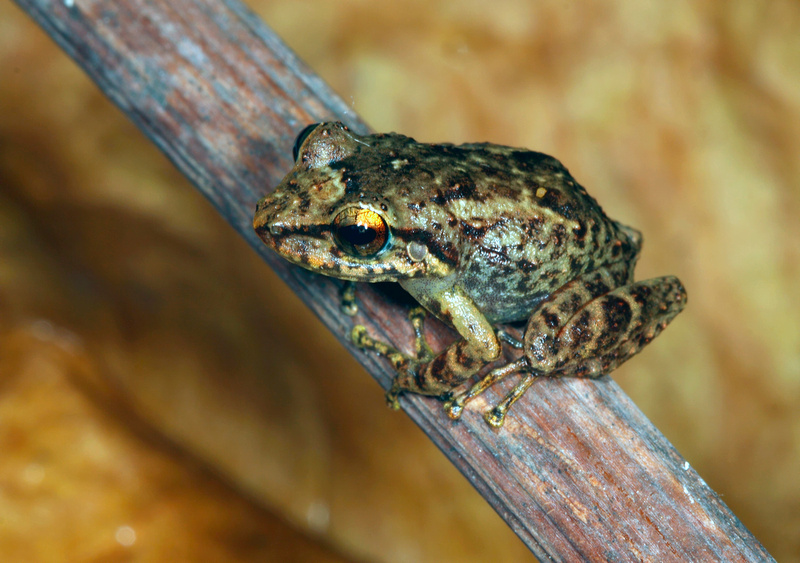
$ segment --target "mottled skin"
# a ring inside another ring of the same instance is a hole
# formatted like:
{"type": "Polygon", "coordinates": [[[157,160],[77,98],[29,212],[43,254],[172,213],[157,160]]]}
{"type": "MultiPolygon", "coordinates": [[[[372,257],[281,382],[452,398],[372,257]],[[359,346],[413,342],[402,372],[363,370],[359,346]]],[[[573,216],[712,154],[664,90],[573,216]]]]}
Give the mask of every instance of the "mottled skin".
{"type": "MultiPolygon", "coordinates": [[[[429,311],[454,327],[463,338],[435,357],[418,341],[418,358],[409,358],[384,344],[372,341],[360,328],[353,332],[357,343],[389,356],[399,370],[388,398],[393,404],[402,390],[447,398],[446,409],[454,419],[460,415],[466,402],[506,375],[520,371],[524,377],[505,400],[486,414],[487,422],[500,427],[508,409],[537,376],[597,377],[614,369],[654,338],[683,307],[687,297],[679,280],[671,276],[633,283],[633,271],[641,246],[641,233],[608,218],[597,203],[556,159],[541,153],[490,144],[423,144],[397,133],[358,136],[339,123],[324,123],[304,131],[298,139],[296,165],[274,192],[258,203],[253,227],[265,243],[287,259],[315,272],[347,280],[371,282],[396,281],[429,311]],[[500,333],[503,340],[523,349],[522,358],[492,371],[465,393],[451,395],[454,388],[501,355],[501,343],[494,324],[528,319],[522,344],[500,333]]],[[[415,323],[421,338],[421,319],[415,323]]]]}

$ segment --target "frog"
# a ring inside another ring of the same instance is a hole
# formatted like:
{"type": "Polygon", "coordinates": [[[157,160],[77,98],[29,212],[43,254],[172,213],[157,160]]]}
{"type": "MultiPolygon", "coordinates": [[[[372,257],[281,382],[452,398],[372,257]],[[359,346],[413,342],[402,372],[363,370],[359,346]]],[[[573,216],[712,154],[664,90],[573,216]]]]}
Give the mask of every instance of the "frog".
{"type": "Polygon", "coordinates": [[[395,409],[402,393],[413,393],[440,398],[450,419],[460,418],[468,403],[505,378],[517,373],[521,378],[499,402],[484,412],[486,422],[497,429],[503,425],[509,410],[538,378],[598,378],[609,373],[650,343],[684,308],[687,294],[678,277],[666,276],[634,282],[634,268],[642,247],[642,233],[608,217],[597,202],[556,158],[539,152],[490,143],[423,143],[397,133],[358,134],[339,121],[311,124],[298,135],[293,149],[294,167],[273,191],[258,201],[253,222],[254,230],[267,246],[292,263],[320,274],[352,282],[396,282],[428,312],[453,328],[461,338],[435,354],[424,341],[423,314],[413,310],[411,316],[416,336],[416,354],[407,354],[369,336],[363,326],[355,326],[350,337],[362,349],[373,350],[389,359],[396,371],[386,399],[395,409]],[[521,339],[502,327],[525,324],[521,339]],[[516,359],[505,360],[503,344],[517,351],[516,359]]]}

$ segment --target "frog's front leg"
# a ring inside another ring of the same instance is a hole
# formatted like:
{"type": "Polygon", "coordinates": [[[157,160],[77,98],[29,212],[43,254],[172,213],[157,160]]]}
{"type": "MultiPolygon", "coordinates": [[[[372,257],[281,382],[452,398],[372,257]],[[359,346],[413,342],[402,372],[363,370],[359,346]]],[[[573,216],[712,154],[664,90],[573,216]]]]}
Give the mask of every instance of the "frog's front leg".
{"type": "Polygon", "coordinates": [[[385,344],[374,341],[361,332],[354,335],[354,342],[362,348],[373,350],[388,358],[393,364],[397,372],[391,389],[387,394],[387,401],[394,406],[399,394],[406,391],[421,394],[441,397],[449,394],[452,390],[486,365],[500,357],[501,345],[492,326],[467,295],[457,287],[451,287],[435,294],[428,292],[415,292],[416,286],[403,284],[420,302],[454,327],[464,339],[454,343],[435,357],[427,347],[422,334],[422,317],[411,317],[416,333],[417,358],[410,358],[385,344]]]}
{"type": "MultiPolygon", "coordinates": [[[[493,327],[467,294],[457,285],[435,294],[412,292],[415,297],[427,308],[452,325],[463,339],[454,343],[426,364],[422,365],[416,373],[400,373],[395,379],[394,387],[402,390],[429,395],[444,396],[487,364],[497,359],[501,352],[501,345],[493,327]]],[[[414,286],[406,283],[404,287],[414,289],[414,286]]]]}

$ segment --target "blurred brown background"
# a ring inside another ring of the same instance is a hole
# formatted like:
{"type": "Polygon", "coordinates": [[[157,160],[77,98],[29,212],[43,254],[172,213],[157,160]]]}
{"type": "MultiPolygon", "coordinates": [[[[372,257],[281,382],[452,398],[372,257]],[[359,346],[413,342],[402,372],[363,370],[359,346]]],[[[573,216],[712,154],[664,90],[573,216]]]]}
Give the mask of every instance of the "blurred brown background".
{"type": "MultiPolygon", "coordinates": [[[[385,409],[380,389],[187,183],[14,4],[0,3],[0,556],[6,561],[530,561],[522,544],[405,416],[385,409]]],[[[310,0],[289,2],[254,1],[250,5],[377,130],[398,131],[425,141],[490,141],[533,148],[559,157],[613,217],[642,229],[646,243],[637,276],[679,275],[689,290],[689,307],[657,341],[613,376],[779,561],[800,561],[800,33],[800,4],[792,0],[642,2],[412,1],[400,3],[310,0]]]]}

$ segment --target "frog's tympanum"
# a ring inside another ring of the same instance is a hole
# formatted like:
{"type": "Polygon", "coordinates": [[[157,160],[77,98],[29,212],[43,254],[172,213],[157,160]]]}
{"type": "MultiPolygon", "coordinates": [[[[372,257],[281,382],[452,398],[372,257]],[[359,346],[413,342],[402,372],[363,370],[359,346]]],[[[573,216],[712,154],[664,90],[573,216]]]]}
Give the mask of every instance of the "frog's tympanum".
{"type": "MultiPolygon", "coordinates": [[[[289,261],[320,274],[360,282],[397,282],[431,313],[455,328],[462,338],[436,356],[419,340],[417,357],[408,357],[368,337],[362,327],[355,328],[352,339],[361,347],[374,349],[391,358],[398,372],[387,398],[396,407],[398,394],[405,391],[441,397],[451,418],[459,418],[467,402],[507,375],[520,372],[522,378],[505,399],[485,414],[491,425],[502,426],[506,412],[538,376],[598,377],[611,371],[647,345],[683,308],[687,298],[681,282],[672,275],[634,283],[632,274],[642,243],[641,233],[608,218],[596,202],[557,159],[538,152],[490,144],[424,144],[398,134],[357,135],[340,123],[324,123],[306,127],[295,144],[295,166],[273,193],[258,202],[253,227],[267,245],[289,261]],[[500,356],[502,341],[524,350],[520,358],[490,372],[468,389],[457,394],[454,389],[500,356]],[[496,324],[527,320],[523,343],[496,329],[496,324]]],[[[421,341],[421,320],[415,324],[421,341]]]]}

